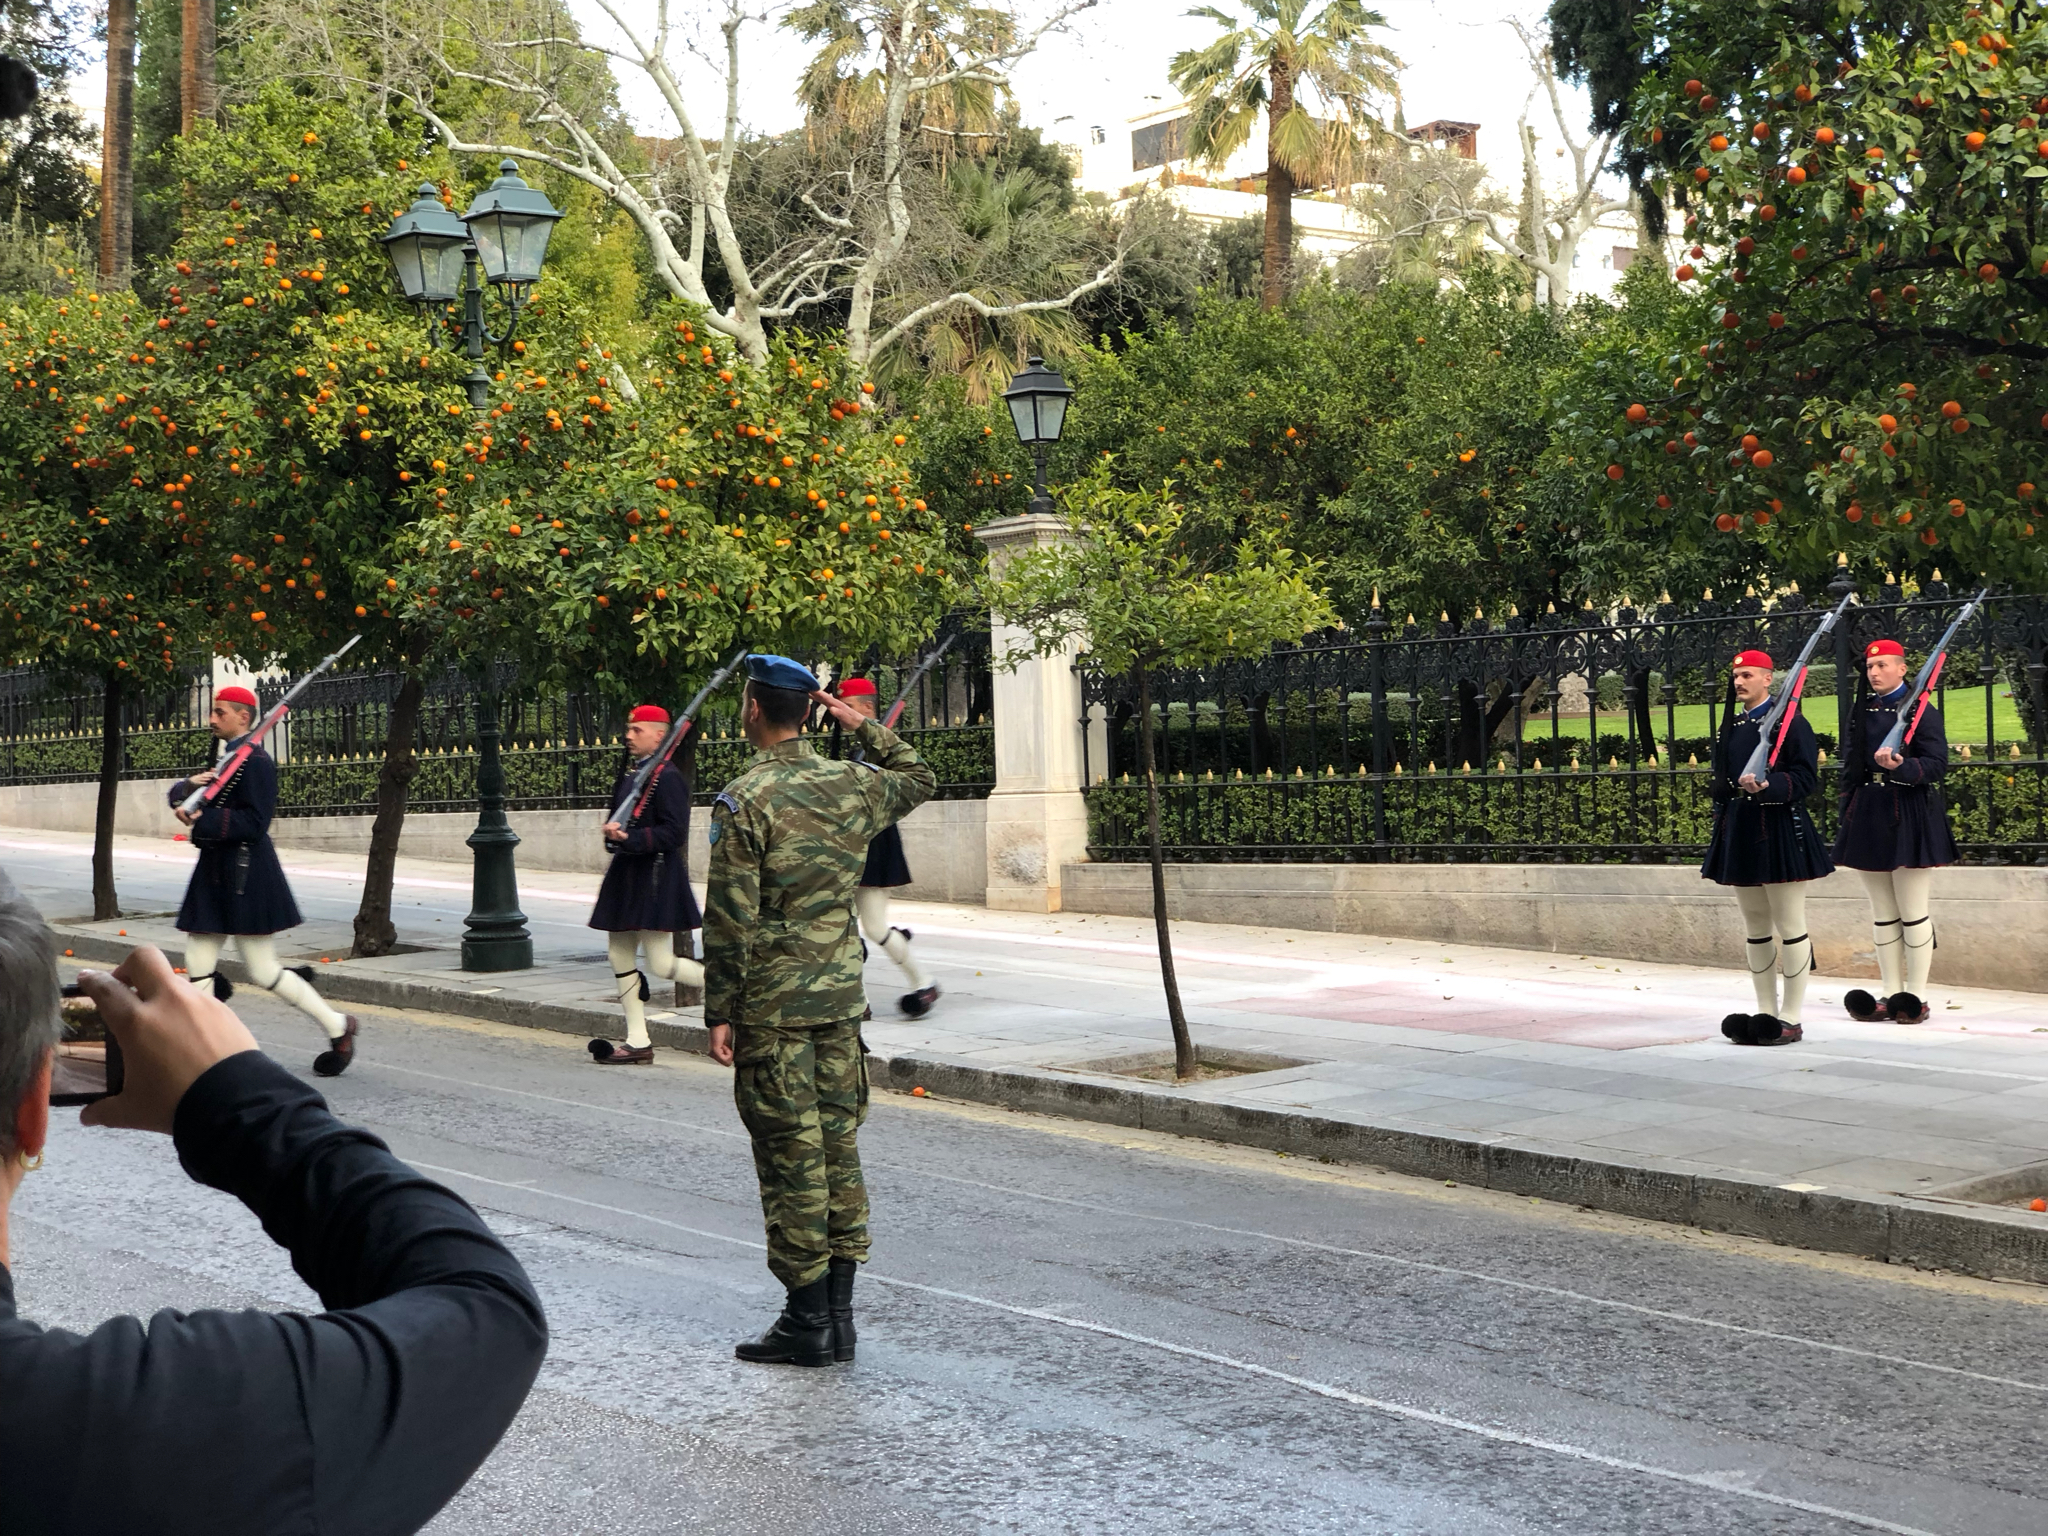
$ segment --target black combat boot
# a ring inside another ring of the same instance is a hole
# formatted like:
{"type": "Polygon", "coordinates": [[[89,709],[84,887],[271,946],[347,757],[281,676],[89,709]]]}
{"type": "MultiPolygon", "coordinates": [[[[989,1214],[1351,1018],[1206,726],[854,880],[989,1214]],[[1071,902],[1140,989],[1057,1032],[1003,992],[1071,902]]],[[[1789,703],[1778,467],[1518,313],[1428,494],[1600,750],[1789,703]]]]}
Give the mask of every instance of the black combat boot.
{"type": "Polygon", "coordinates": [[[829,1273],[806,1285],[788,1291],[784,1310],[773,1325],[757,1340],[742,1343],[735,1348],[735,1358],[752,1363],[781,1363],[812,1367],[833,1364],[833,1335],[828,1292],[830,1283],[829,1273]]]}
{"type": "Polygon", "coordinates": [[[835,1257],[830,1260],[828,1272],[829,1303],[833,1361],[837,1363],[850,1363],[855,1359],[856,1333],[853,1315],[853,1295],[858,1262],[849,1258],[835,1257]]]}

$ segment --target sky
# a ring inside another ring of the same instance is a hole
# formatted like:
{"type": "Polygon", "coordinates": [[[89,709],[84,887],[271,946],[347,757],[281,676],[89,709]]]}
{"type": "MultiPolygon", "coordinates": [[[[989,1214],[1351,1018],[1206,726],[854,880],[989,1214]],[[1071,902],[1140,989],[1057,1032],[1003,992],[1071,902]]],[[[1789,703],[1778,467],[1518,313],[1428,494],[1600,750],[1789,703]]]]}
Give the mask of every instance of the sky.
{"type": "MultiPolygon", "coordinates": [[[[1080,142],[1090,124],[1116,122],[1170,102],[1174,94],[1165,74],[1172,55],[1214,37],[1216,23],[1187,15],[1187,0],[1100,0],[1017,68],[1014,85],[1025,119],[1055,141],[1080,142]]],[[[1440,118],[1479,122],[1481,156],[1508,185],[1520,184],[1513,162],[1513,129],[1532,76],[1507,20],[1519,15],[1540,31],[1544,6],[1525,0],[1468,0],[1456,7],[1439,0],[1382,0],[1383,39],[1402,59],[1403,108],[1409,125],[1440,118]]],[[[757,23],[742,33],[742,112],[750,127],[771,132],[796,125],[800,118],[792,94],[800,56],[787,36],[757,23]]],[[[648,133],[667,136],[674,129],[663,102],[637,71],[619,67],[621,99],[630,117],[648,133]]],[[[708,66],[679,52],[677,60],[702,133],[716,133],[723,90],[708,66]]],[[[103,67],[97,65],[73,84],[72,94],[97,126],[105,93],[103,67]]],[[[609,25],[594,0],[568,0],[589,38],[601,41],[609,25]]],[[[1583,135],[1585,105],[1582,93],[1572,92],[1566,107],[1574,133],[1583,135]]],[[[617,0],[625,14],[653,19],[653,0],[617,0]]],[[[1538,134],[1554,148],[1557,137],[1546,107],[1538,102],[1538,134]]],[[[1044,17],[1048,0],[1020,0],[1020,18],[1044,17]]],[[[712,11],[702,0],[675,0],[677,15],[712,11]]]]}

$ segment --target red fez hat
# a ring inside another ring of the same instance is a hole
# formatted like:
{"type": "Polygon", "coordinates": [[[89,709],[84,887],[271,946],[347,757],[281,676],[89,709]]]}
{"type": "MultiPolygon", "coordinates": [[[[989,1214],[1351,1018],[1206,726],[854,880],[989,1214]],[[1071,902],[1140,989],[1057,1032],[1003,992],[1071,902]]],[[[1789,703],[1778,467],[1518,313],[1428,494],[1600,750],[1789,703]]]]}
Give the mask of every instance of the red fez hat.
{"type": "Polygon", "coordinates": [[[1759,650],[1749,649],[1737,654],[1732,664],[1736,668],[1750,667],[1765,670],[1774,670],[1774,663],[1768,654],[1759,650]]]}
{"type": "Polygon", "coordinates": [[[249,689],[235,685],[217,689],[214,696],[217,702],[225,702],[245,706],[253,711],[260,707],[256,694],[249,689]]]}
{"type": "Polygon", "coordinates": [[[1866,658],[1882,656],[1903,657],[1905,653],[1901,642],[1889,639],[1878,639],[1869,643],[1864,654],[1866,658]]]}
{"type": "Polygon", "coordinates": [[[878,690],[873,681],[862,677],[853,677],[842,680],[839,691],[841,698],[878,696],[878,690]]]}
{"type": "Polygon", "coordinates": [[[669,723],[670,716],[667,710],[661,706],[653,704],[642,704],[631,711],[628,722],[635,723],[642,722],[669,723]]]}

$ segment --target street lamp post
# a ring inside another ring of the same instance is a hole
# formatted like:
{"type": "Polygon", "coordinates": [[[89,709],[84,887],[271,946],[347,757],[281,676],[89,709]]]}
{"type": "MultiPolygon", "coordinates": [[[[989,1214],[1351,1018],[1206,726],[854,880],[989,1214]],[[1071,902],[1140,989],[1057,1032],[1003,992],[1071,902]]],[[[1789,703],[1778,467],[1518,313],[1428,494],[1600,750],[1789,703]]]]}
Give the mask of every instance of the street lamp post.
{"type": "Polygon", "coordinates": [[[1026,368],[1016,373],[1004,395],[1020,442],[1033,451],[1035,468],[1034,493],[1027,509],[1030,514],[1050,514],[1054,509],[1045,484],[1046,452],[1061,437],[1067,405],[1076,391],[1055,371],[1046,367],[1041,356],[1029,356],[1026,368]]]}
{"type": "MultiPolygon", "coordinates": [[[[464,381],[472,411],[487,408],[490,379],[483,366],[486,344],[508,347],[533,282],[538,279],[553,225],[564,215],[517,175],[514,160],[501,161],[500,174],[459,219],[442,204],[432,183],[422,183],[416,202],[394,220],[383,241],[401,292],[426,319],[429,345],[464,350],[473,365],[464,381]],[[478,268],[503,298],[509,317],[502,335],[488,329],[478,268]],[[444,328],[444,316],[459,295],[464,306],[459,323],[444,328]]],[[[533,962],[532,940],[519,907],[514,852],[519,842],[505,815],[497,692],[489,682],[477,700],[479,822],[467,842],[473,852],[472,908],[465,920],[461,965],[465,971],[491,972],[530,968],[533,962]]]]}

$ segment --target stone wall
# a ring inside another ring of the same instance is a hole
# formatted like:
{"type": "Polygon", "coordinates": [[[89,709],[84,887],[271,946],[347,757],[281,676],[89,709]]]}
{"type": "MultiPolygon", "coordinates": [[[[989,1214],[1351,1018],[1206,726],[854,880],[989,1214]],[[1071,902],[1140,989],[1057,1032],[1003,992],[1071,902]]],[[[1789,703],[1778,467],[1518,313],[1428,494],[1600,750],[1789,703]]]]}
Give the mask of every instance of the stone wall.
{"type": "MultiPolygon", "coordinates": [[[[1732,896],[1686,866],[1422,864],[1216,864],[1169,865],[1166,872],[1170,913],[1180,919],[1512,947],[1694,965],[1738,967],[1743,953],[1743,932],[1732,896]]],[[[2030,867],[1956,867],[1935,874],[1936,978],[1953,984],[2048,992],[2048,947],[2038,940],[2048,929],[2048,870],[2030,867]]],[[[1868,904],[1854,872],[1839,871],[1810,890],[1807,912],[1820,973],[1833,977],[1875,977],[1868,904]]],[[[1065,910],[1139,916],[1151,914],[1149,868],[1142,863],[1068,865],[1062,887],[1065,910]]]]}

